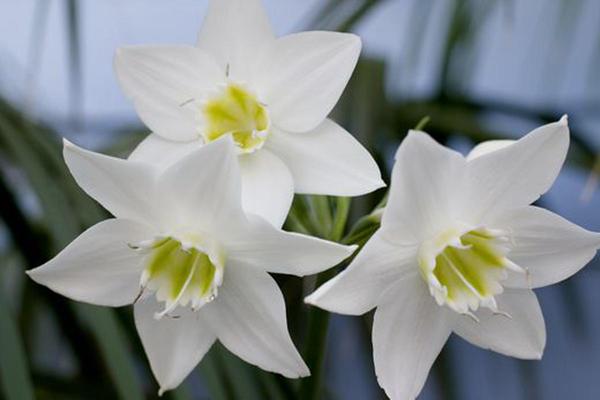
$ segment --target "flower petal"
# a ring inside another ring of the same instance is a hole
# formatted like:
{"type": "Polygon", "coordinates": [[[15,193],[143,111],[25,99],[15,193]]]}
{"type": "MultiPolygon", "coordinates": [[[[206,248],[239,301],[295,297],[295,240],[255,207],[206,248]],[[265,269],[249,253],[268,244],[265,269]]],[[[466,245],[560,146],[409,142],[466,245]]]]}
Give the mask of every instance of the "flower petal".
{"type": "Polygon", "coordinates": [[[129,220],[109,219],[96,224],[84,232],[50,261],[43,265],[27,272],[34,281],[47,287],[60,294],[78,301],[99,305],[116,307],[131,304],[140,291],[140,280],[143,268],[141,255],[128,246],[152,238],[154,234],[153,230],[144,225],[129,220]]]}
{"type": "Polygon", "coordinates": [[[275,125],[284,130],[294,132],[307,132],[317,127],[330,113],[343,91],[356,65],[361,47],[360,38],[354,34],[331,32],[302,32],[279,38],[266,55],[256,78],[256,87],[262,98],[268,106],[275,125]]]}
{"type": "Polygon", "coordinates": [[[310,275],[332,267],[351,255],[357,246],[346,246],[336,243],[301,234],[283,231],[274,227],[263,219],[257,216],[250,216],[248,225],[236,235],[232,235],[227,239],[226,246],[229,258],[270,272],[288,274],[300,276],[310,275]]]}
{"type": "Polygon", "coordinates": [[[491,310],[482,307],[475,313],[480,322],[474,321],[471,317],[461,316],[456,321],[454,331],[459,335],[474,345],[510,356],[525,359],[541,359],[546,341],[546,336],[544,320],[536,295],[530,290],[521,290],[507,289],[504,293],[496,297],[499,310],[503,313],[507,313],[510,317],[498,314],[493,314],[491,310]]]}
{"type": "Polygon", "coordinates": [[[339,196],[355,196],[365,194],[384,186],[378,166],[370,154],[354,137],[333,121],[327,119],[311,132],[297,133],[291,133],[280,130],[274,130],[266,145],[286,163],[293,176],[296,193],[321,194],[339,196]]]}
{"type": "Polygon", "coordinates": [[[168,203],[164,206],[170,210],[174,226],[183,226],[226,237],[230,231],[235,229],[237,223],[245,220],[241,204],[241,182],[238,159],[231,136],[227,135],[192,152],[164,171],[159,179],[160,190],[166,198],[168,203]]]}
{"type": "Polygon", "coordinates": [[[382,217],[382,226],[393,240],[397,242],[420,242],[442,232],[454,223],[453,213],[457,206],[457,198],[456,194],[462,182],[467,163],[462,155],[439,144],[424,132],[411,131],[402,143],[396,154],[396,161],[392,174],[392,180],[389,199],[382,217]]]}
{"type": "Polygon", "coordinates": [[[118,49],[115,56],[115,70],[122,88],[127,96],[131,98],[141,119],[151,130],[167,139],[185,141],[198,138],[197,121],[195,114],[194,100],[199,104],[207,92],[216,88],[217,84],[226,80],[225,71],[219,67],[211,56],[195,47],[187,46],[137,46],[118,49]]]}
{"type": "Polygon", "coordinates": [[[473,148],[469,153],[467,157],[468,162],[474,159],[494,151],[502,149],[516,142],[513,140],[491,140],[489,141],[485,141],[480,143],[473,148]]]}
{"type": "Polygon", "coordinates": [[[200,140],[195,140],[184,142],[167,140],[156,134],[150,134],[137,146],[129,156],[127,160],[138,161],[149,163],[160,168],[166,168],[185,156],[201,147],[204,143],[200,140]]]}
{"type": "Polygon", "coordinates": [[[502,149],[491,152],[469,161],[468,166],[468,179],[464,194],[463,208],[466,220],[478,225],[487,218],[493,218],[493,214],[515,207],[522,207],[532,203],[548,190],[556,178],[565,159],[569,144],[569,131],[566,117],[563,117],[560,121],[540,127],[514,143],[502,149]]]}
{"type": "Polygon", "coordinates": [[[391,399],[415,399],[424,385],[431,367],[444,345],[451,332],[452,314],[436,304],[434,300],[428,293],[420,277],[417,276],[399,281],[385,293],[385,298],[375,311],[373,330],[374,361],[378,382],[391,399]]]}
{"type": "Polygon", "coordinates": [[[151,296],[135,304],[134,313],[136,327],[151,366],[152,371],[160,386],[159,395],[178,386],[201,360],[216,340],[216,336],[202,317],[202,310],[194,313],[189,307],[179,307],[175,312],[178,318],[164,317],[159,320],[154,318],[155,313],[162,311],[164,307],[156,301],[154,296],[151,296]]]}
{"type": "Polygon", "coordinates": [[[260,57],[262,51],[274,42],[275,38],[261,0],[211,0],[199,34],[198,47],[212,55],[217,61],[222,69],[229,69],[230,76],[238,80],[248,80],[250,71],[254,70],[253,66],[260,57]]]}
{"type": "Polygon", "coordinates": [[[220,289],[217,299],[206,308],[205,315],[215,333],[224,346],[244,360],[267,371],[279,373],[289,378],[308,377],[309,371],[295,347],[287,330],[285,306],[282,293],[273,278],[266,273],[228,262],[223,284],[220,289]]]}
{"type": "Polygon", "coordinates": [[[595,255],[600,246],[600,234],[586,230],[547,210],[531,206],[511,210],[498,216],[495,225],[509,232],[514,246],[508,255],[509,259],[528,271],[528,275],[512,273],[503,284],[510,287],[529,288],[536,288],[556,283],[568,278],[585,266],[595,255]]]}
{"type": "Polygon", "coordinates": [[[138,222],[158,226],[163,222],[163,214],[155,199],[156,180],[157,172],[144,163],[135,162],[107,156],[80,148],[67,141],[64,141],[64,156],[66,164],[77,183],[86,193],[97,201],[112,214],[118,218],[132,219],[138,222]]]}
{"type": "Polygon", "coordinates": [[[282,226],[288,214],[294,195],[294,182],[291,174],[283,161],[266,149],[262,149],[254,153],[240,156],[240,164],[242,180],[242,203],[245,211],[262,217],[278,228],[282,226]]]}
{"type": "Polygon", "coordinates": [[[406,247],[393,244],[386,240],[381,233],[377,232],[372,236],[349,266],[342,272],[327,282],[306,298],[305,302],[336,313],[355,315],[360,315],[368,311],[376,306],[385,290],[398,280],[403,278],[408,274],[418,274],[418,268],[416,264],[416,253],[417,249],[414,245],[406,247]]]}

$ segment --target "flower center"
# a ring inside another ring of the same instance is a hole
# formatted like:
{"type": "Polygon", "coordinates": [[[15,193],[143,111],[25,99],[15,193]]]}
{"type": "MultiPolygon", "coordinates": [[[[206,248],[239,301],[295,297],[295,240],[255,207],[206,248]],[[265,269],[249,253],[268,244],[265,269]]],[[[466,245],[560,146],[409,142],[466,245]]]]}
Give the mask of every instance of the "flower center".
{"type": "Polygon", "coordinates": [[[183,240],[168,236],[141,244],[134,248],[147,253],[144,263],[145,267],[140,282],[143,289],[148,289],[154,292],[157,300],[165,303],[165,309],[154,316],[159,319],[173,310],[178,306],[185,306],[189,304],[195,310],[215,299],[223,278],[224,266],[223,258],[214,244],[207,249],[203,242],[194,237],[188,237],[183,240]]]}
{"type": "Polygon", "coordinates": [[[433,240],[423,244],[419,250],[419,265],[421,274],[428,285],[431,294],[436,300],[439,305],[446,305],[457,313],[473,315],[469,310],[476,311],[480,305],[489,308],[494,312],[499,313],[494,296],[503,292],[503,287],[500,282],[507,278],[507,269],[522,273],[526,272],[507,258],[509,251],[509,238],[505,232],[481,228],[466,231],[463,233],[453,230],[444,233],[433,240]]]}
{"type": "Polygon", "coordinates": [[[238,84],[229,83],[216,95],[206,101],[202,109],[205,125],[202,133],[207,143],[215,140],[226,134],[231,134],[236,144],[242,153],[251,153],[261,148],[268,136],[270,125],[270,121],[266,106],[244,87],[238,84]]]}

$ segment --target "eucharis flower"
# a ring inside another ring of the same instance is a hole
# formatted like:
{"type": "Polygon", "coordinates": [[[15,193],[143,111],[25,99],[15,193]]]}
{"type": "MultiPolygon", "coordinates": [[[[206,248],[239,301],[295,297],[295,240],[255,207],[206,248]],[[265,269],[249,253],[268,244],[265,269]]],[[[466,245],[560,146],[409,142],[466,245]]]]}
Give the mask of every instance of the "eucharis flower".
{"type": "Polygon", "coordinates": [[[339,98],[355,67],[361,48],[360,38],[352,34],[329,32],[302,32],[279,38],[274,36],[260,0],[211,0],[196,46],[141,46],[118,49],[115,59],[115,66],[122,88],[133,101],[140,118],[153,132],[131,155],[131,159],[167,165],[196,147],[209,143],[227,134],[233,134],[241,165],[243,205],[246,211],[263,216],[276,226],[281,226],[287,215],[294,192],[301,193],[349,196],[364,194],[383,186],[378,167],[367,151],[345,130],[327,117],[339,98]]]}
{"type": "Polygon", "coordinates": [[[64,154],[69,169],[81,187],[116,217],[99,223],[86,231],[49,262],[28,272],[32,279],[67,297],[92,304],[117,307],[134,303],[135,322],[153,371],[163,391],[176,387],[191,371],[217,339],[241,358],[266,370],[276,372],[292,378],[309,375],[309,371],[294,346],[287,330],[284,300],[279,288],[268,272],[298,275],[312,274],[334,265],[349,255],[353,248],[277,229],[257,216],[247,217],[242,210],[238,161],[233,142],[229,135],[188,155],[166,169],[151,168],[148,164],[114,158],[83,150],[66,142],[64,154]]]}
{"type": "Polygon", "coordinates": [[[525,359],[540,359],[546,340],[544,321],[537,299],[532,289],[562,281],[575,273],[593,258],[600,245],[600,234],[589,232],[546,210],[530,205],[551,187],[565,159],[569,141],[567,120],[564,116],[560,121],[537,129],[516,142],[491,142],[480,145],[467,157],[440,145],[424,132],[410,132],[397,152],[389,201],[383,213],[381,226],[346,270],[325,284],[307,298],[307,302],[334,312],[357,315],[376,307],[373,326],[374,363],[379,382],[390,398],[398,400],[414,399],[422,389],[429,370],[450,334],[454,332],[475,345],[507,355],[525,359]]]}

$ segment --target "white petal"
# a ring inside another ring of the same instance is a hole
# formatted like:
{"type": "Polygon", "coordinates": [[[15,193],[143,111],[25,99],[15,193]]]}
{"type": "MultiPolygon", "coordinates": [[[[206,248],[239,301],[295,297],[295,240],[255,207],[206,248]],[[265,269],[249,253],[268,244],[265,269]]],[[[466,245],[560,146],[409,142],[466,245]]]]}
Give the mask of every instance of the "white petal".
{"type": "Polygon", "coordinates": [[[127,220],[109,219],[95,225],[84,232],[54,258],[45,264],[28,272],[29,276],[35,281],[60,294],[78,301],[99,305],[116,307],[131,304],[140,291],[140,280],[143,268],[141,255],[128,246],[153,238],[154,233],[151,229],[143,225],[127,220]]]}
{"type": "Polygon", "coordinates": [[[546,125],[535,130],[516,142],[502,149],[491,152],[474,159],[468,163],[468,181],[464,193],[464,213],[469,222],[480,223],[487,218],[493,218],[493,214],[515,207],[521,207],[532,203],[548,190],[556,178],[565,159],[569,144],[569,131],[566,116],[558,122],[546,125]]]}
{"type": "Polygon", "coordinates": [[[154,226],[159,226],[164,222],[163,214],[156,199],[156,182],[157,172],[146,164],[138,162],[128,161],[85,150],[65,141],[63,154],[68,168],[79,186],[89,195],[97,201],[112,214],[118,218],[130,219],[154,226]]]}
{"type": "Polygon", "coordinates": [[[230,76],[237,80],[247,80],[251,71],[265,49],[274,42],[275,38],[261,0],[211,0],[199,34],[198,47],[212,55],[223,69],[229,68],[230,76]]]}
{"type": "Polygon", "coordinates": [[[529,206],[512,210],[498,216],[497,227],[510,233],[513,248],[508,255],[509,259],[528,271],[529,276],[513,273],[503,284],[513,287],[528,288],[535,288],[556,283],[568,278],[585,266],[595,255],[600,246],[600,234],[586,230],[549,211],[537,207],[529,206]]]}
{"type": "Polygon", "coordinates": [[[475,146],[469,153],[466,160],[470,161],[474,159],[494,151],[502,149],[516,142],[513,140],[491,140],[489,141],[485,141],[475,146]]]}
{"type": "Polygon", "coordinates": [[[461,316],[457,319],[454,331],[466,340],[477,346],[488,349],[510,356],[525,359],[541,359],[546,341],[546,336],[544,320],[539,304],[535,295],[532,290],[518,290],[508,289],[501,295],[496,297],[499,311],[510,315],[510,317],[498,314],[494,314],[487,308],[478,310],[475,316],[479,319],[479,323],[467,316],[461,316]]]}
{"type": "Polygon", "coordinates": [[[351,255],[357,246],[347,246],[301,234],[283,231],[274,227],[262,218],[255,216],[250,216],[249,223],[244,230],[227,238],[226,246],[229,258],[270,272],[288,274],[300,276],[310,275],[332,267],[351,255]]]}
{"type": "Polygon", "coordinates": [[[382,217],[382,225],[394,240],[401,242],[420,242],[442,232],[454,223],[453,213],[457,206],[457,193],[460,189],[466,167],[466,160],[460,154],[441,145],[424,132],[411,131],[401,144],[396,155],[396,163],[393,169],[389,200],[382,217]]]}
{"type": "Polygon", "coordinates": [[[451,331],[452,314],[436,304],[432,297],[428,294],[424,284],[419,276],[399,281],[395,288],[390,288],[386,293],[384,302],[376,309],[373,326],[374,361],[378,382],[390,398],[396,400],[414,400],[424,385],[431,367],[444,345],[451,331]]]}
{"type": "Polygon", "coordinates": [[[230,228],[233,229],[238,221],[245,221],[241,203],[241,182],[238,159],[232,138],[228,136],[208,144],[192,152],[165,170],[159,179],[159,186],[162,193],[167,198],[165,206],[172,214],[173,224],[193,229],[199,229],[207,233],[226,236],[230,228]]]}
{"type": "Polygon", "coordinates": [[[240,155],[240,164],[242,180],[242,199],[244,210],[248,213],[259,215],[278,228],[282,226],[288,214],[294,195],[294,182],[291,174],[283,161],[266,149],[262,149],[252,154],[240,155]]]}
{"type": "Polygon", "coordinates": [[[293,176],[296,193],[321,194],[339,196],[355,196],[365,194],[384,186],[378,166],[370,154],[354,137],[333,121],[327,119],[311,132],[297,133],[291,133],[280,130],[274,130],[266,145],[286,163],[293,176]]]}
{"type": "Polygon", "coordinates": [[[208,54],[194,47],[186,46],[139,46],[118,49],[115,58],[115,69],[121,85],[127,96],[131,98],[142,121],[154,132],[168,139],[187,141],[198,137],[194,112],[198,108],[189,105],[200,103],[207,92],[215,88],[217,84],[225,80],[225,73],[208,54]]]}
{"type": "Polygon", "coordinates": [[[163,310],[165,306],[158,303],[153,295],[135,304],[134,310],[135,322],[137,330],[150,363],[151,369],[160,386],[159,395],[178,386],[200,361],[216,340],[216,335],[211,331],[209,325],[202,319],[202,310],[194,312],[188,307],[179,307],[174,312],[175,316],[166,316],[158,320],[154,318],[155,313],[163,310]]]}
{"type": "Polygon", "coordinates": [[[195,140],[184,142],[167,140],[156,134],[150,134],[137,146],[129,156],[127,160],[146,162],[162,169],[170,166],[188,154],[203,146],[202,140],[195,140]]]}
{"type": "Polygon", "coordinates": [[[328,115],[340,97],[355,67],[361,48],[360,38],[353,34],[330,32],[302,32],[277,39],[262,63],[261,73],[256,79],[256,87],[259,93],[268,106],[275,125],[287,131],[298,132],[307,132],[317,127],[328,115]]]}
{"type": "Polygon", "coordinates": [[[345,270],[319,288],[312,294],[306,298],[305,302],[335,313],[358,315],[365,313],[376,306],[385,290],[394,284],[397,280],[413,274],[418,274],[418,267],[416,263],[416,246],[410,246],[406,247],[393,244],[386,240],[381,233],[377,232],[369,240],[357,256],[345,270]]]}
{"type": "Polygon", "coordinates": [[[267,371],[279,373],[289,378],[308,377],[309,372],[291,339],[287,329],[285,306],[282,293],[273,278],[264,272],[229,263],[226,267],[223,284],[220,289],[217,299],[206,308],[205,315],[215,333],[224,346],[248,363],[253,364],[267,371]]]}

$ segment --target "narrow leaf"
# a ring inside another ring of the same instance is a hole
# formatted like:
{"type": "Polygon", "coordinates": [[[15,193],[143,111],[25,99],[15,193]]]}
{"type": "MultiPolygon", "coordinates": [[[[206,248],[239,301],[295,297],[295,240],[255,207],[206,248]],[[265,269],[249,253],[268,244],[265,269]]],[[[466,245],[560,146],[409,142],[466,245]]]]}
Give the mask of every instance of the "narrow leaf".
{"type": "Polygon", "coordinates": [[[4,298],[0,298],[0,380],[4,395],[7,400],[25,400],[34,399],[32,384],[27,365],[27,361],[21,340],[20,335],[14,320],[8,308],[8,305],[4,298]]]}

